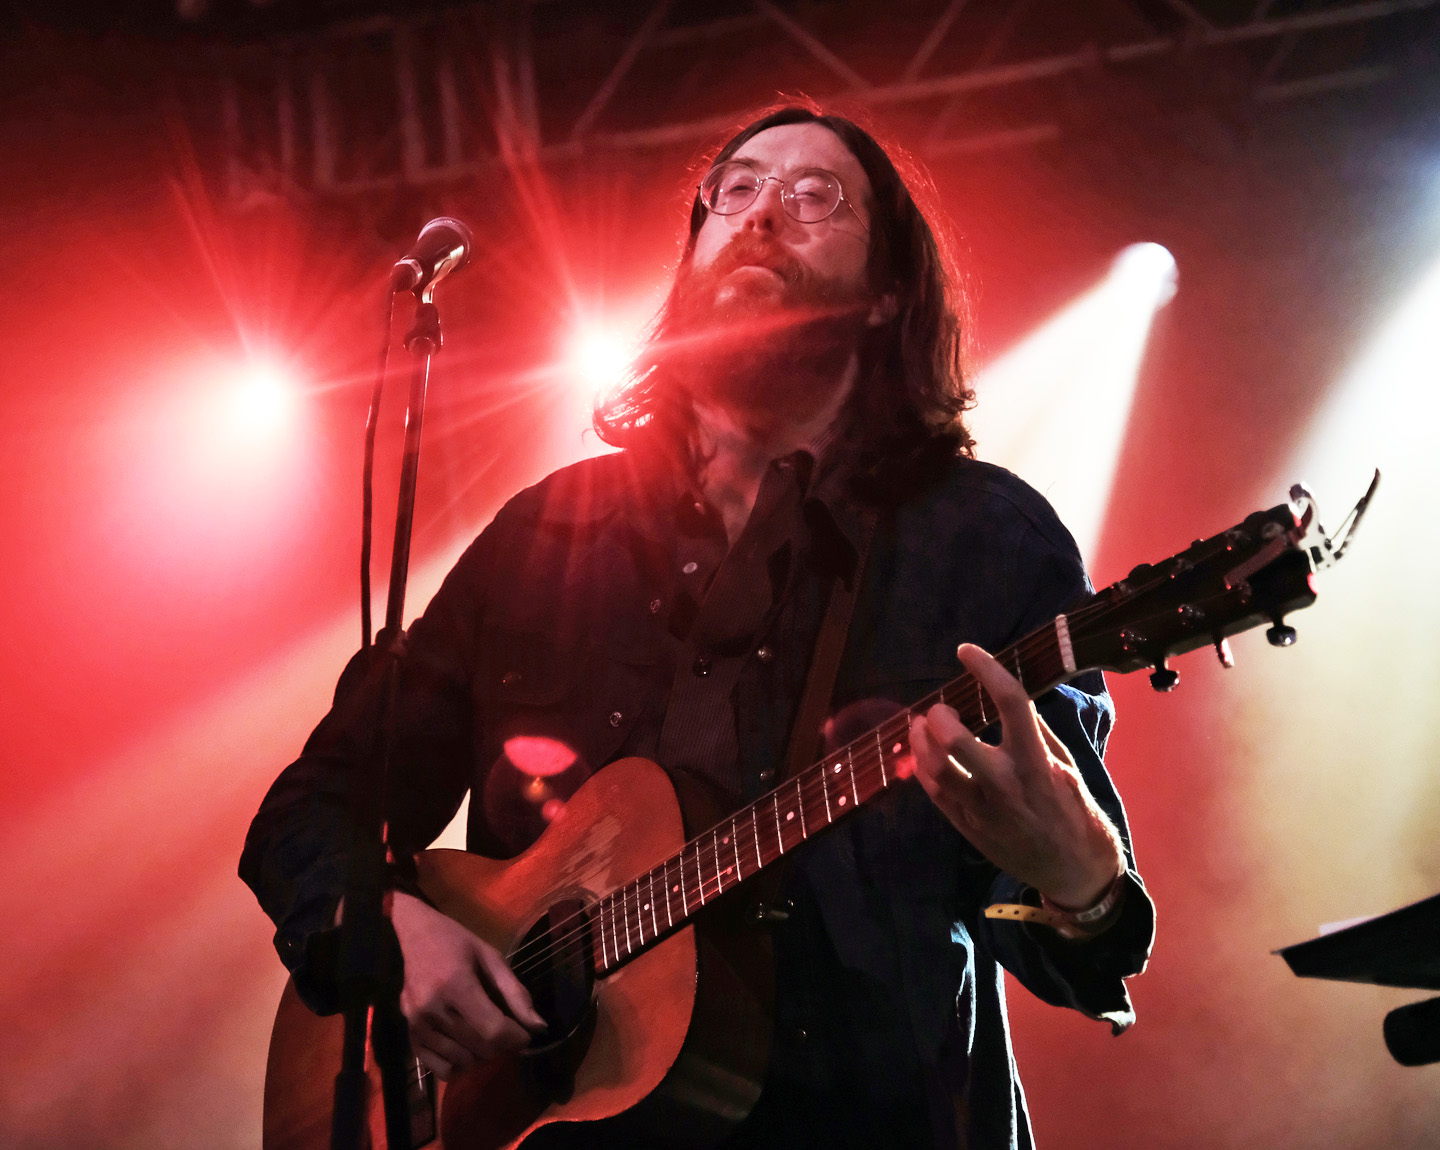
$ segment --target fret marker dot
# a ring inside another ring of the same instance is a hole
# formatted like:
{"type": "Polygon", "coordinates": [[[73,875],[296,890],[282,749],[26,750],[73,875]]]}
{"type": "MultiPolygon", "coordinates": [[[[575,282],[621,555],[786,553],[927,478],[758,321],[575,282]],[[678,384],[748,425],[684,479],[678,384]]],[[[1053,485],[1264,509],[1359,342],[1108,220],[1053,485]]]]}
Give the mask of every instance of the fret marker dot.
{"type": "Polygon", "coordinates": [[[841,769],[841,764],[836,763],[833,769],[835,773],[840,773],[841,769]]]}
{"type": "Polygon", "coordinates": [[[843,796],[839,796],[838,805],[843,807],[846,803],[846,796],[841,795],[843,796]]]}
{"type": "Polygon", "coordinates": [[[726,836],[721,839],[722,844],[729,845],[730,840],[729,836],[726,836]]]}
{"type": "Polygon", "coordinates": [[[732,874],[733,867],[726,867],[723,873],[727,875],[732,874]]]}
{"type": "Polygon", "coordinates": [[[650,908],[650,903],[645,903],[642,909],[645,910],[649,910],[650,908]]]}
{"type": "Polygon", "coordinates": [[[793,820],[795,812],[791,811],[786,813],[786,820],[789,821],[793,820]]]}
{"type": "Polygon", "coordinates": [[[672,893],[679,893],[680,888],[678,884],[672,887],[672,893]]]}
{"type": "Polygon", "coordinates": [[[900,742],[896,742],[892,748],[892,754],[900,754],[903,749],[903,744],[900,742]]]}

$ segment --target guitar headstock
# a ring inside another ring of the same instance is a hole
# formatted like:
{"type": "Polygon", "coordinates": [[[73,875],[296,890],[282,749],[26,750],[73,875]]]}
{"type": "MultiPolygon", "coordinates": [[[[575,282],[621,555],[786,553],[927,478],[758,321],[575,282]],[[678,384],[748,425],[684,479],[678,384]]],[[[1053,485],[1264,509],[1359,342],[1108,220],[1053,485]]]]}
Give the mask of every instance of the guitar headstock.
{"type": "Polygon", "coordinates": [[[1311,605],[1317,597],[1311,551],[1305,544],[1312,512],[1308,503],[1303,518],[1292,503],[1255,513],[1228,530],[1200,541],[1158,564],[1142,564],[1066,616],[1076,665],[1125,673],[1153,666],[1151,681],[1157,690],[1169,691],[1179,678],[1166,664],[1168,657],[1213,644],[1224,666],[1233,665],[1226,637],[1269,622],[1268,639],[1275,646],[1290,646],[1297,634],[1283,619],[1288,613],[1311,605]]]}

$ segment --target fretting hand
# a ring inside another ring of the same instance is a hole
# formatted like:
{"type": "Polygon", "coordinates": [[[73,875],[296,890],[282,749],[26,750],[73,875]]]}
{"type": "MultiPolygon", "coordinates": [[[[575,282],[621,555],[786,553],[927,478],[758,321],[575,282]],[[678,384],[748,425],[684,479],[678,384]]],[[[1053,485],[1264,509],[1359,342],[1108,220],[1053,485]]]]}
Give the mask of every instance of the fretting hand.
{"type": "Polygon", "coordinates": [[[1055,905],[1080,910],[1097,902],[1126,865],[1118,833],[1083,781],[1068,750],[1038,714],[1021,684],[997,660],[978,647],[965,643],[957,652],[960,661],[980,682],[998,709],[1003,737],[998,747],[986,744],[967,731],[952,708],[939,704],[911,721],[911,742],[918,778],[934,803],[977,850],[1002,870],[1038,890],[1055,905]]]}

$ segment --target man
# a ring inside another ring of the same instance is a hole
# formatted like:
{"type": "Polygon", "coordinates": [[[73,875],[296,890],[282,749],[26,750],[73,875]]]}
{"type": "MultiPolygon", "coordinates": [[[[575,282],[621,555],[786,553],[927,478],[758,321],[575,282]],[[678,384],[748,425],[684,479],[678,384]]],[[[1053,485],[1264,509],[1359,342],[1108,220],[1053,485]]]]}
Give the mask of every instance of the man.
{"type": "MultiPolygon", "coordinates": [[[[1010,474],[974,461],[961,414],[971,398],[959,369],[958,326],[936,240],[884,150],[850,121],[790,106],[756,120],[722,149],[698,190],[680,273],[627,389],[596,413],[597,430],[626,451],[563,470],[511,501],[463,557],[408,638],[388,819],[397,855],[424,848],[471,789],[469,848],[511,854],[534,832],[506,818],[505,780],[515,774],[517,740],[541,740],[575,758],[580,776],[624,755],[645,755],[730,810],[774,787],[834,592],[859,586],[826,730],[841,741],[955,676],[954,650],[999,707],[999,742],[980,742],[942,705],[910,719],[917,778],[794,852],[770,916],[777,982],[774,1042],[761,1098],[726,1146],[1007,1147],[1032,1143],[1005,1022],[1001,962],[1039,996],[1125,1028],[1134,1018],[1122,979],[1144,968],[1154,926],[1151,905],[1131,865],[1122,808],[1100,760],[1112,711],[1097,673],[1030,703],[1023,687],[989,655],[1052,619],[1089,587],[1073,542],[1043,499],[1010,474]],[[985,918],[992,904],[1031,904],[1040,925],[985,918]]],[[[336,708],[268,795],[247,842],[240,870],[278,926],[277,945],[311,1006],[335,1008],[314,957],[339,902],[348,778],[360,739],[336,708]]],[[[405,959],[404,1009],[417,1055],[444,1078],[524,1044],[545,1025],[502,955],[410,893],[396,891],[392,917],[405,959]]]]}

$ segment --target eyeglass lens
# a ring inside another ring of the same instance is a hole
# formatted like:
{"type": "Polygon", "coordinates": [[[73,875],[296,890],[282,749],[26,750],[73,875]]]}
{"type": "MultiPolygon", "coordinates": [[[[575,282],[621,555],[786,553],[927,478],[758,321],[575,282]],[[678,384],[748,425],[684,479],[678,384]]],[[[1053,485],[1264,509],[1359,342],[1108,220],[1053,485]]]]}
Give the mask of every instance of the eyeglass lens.
{"type": "MultiPolygon", "coordinates": [[[[813,223],[823,220],[834,212],[841,199],[841,188],[837,177],[822,169],[806,169],[782,182],[781,199],[785,212],[800,222],[813,223]]],[[[712,168],[701,184],[702,201],[708,209],[722,215],[734,214],[744,210],[754,202],[767,179],[779,179],[775,177],[762,177],[746,163],[730,161],[712,168]]]]}

